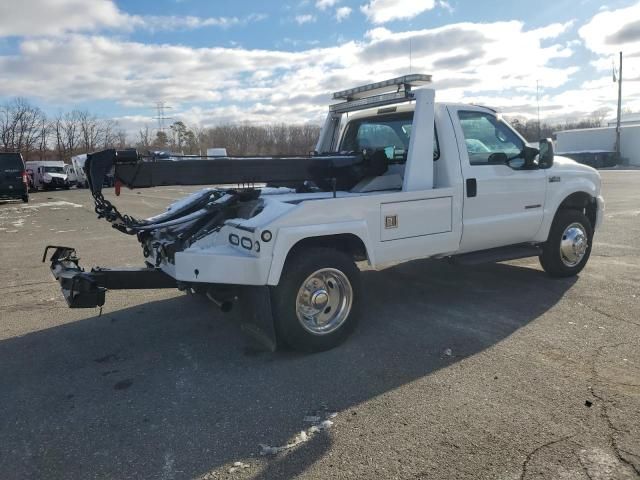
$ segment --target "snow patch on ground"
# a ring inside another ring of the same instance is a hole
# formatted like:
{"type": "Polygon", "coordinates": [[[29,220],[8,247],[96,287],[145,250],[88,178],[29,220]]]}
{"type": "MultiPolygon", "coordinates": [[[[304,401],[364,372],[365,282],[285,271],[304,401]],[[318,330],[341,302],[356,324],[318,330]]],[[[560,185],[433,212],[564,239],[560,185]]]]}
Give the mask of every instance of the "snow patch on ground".
{"type": "Polygon", "coordinates": [[[228,473],[232,474],[237,472],[241,470],[250,468],[250,465],[242,462],[235,462],[231,468],[229,468],[228,473]]]}
{"type": "Polygon", "coordinates": [[[260,444],[261,450],[260,455],[264,456],[271,455],[275,455],[282,452],[296,447],[310,440],[315,435],[323,431],[327,430],[333,426],[333,421],[329,420],[336,417],[338,413],[330,413],[323,419],[318,415],[313,415],[305,416],[303,421],[307,423],[313,423],[313,425],[305,430],[300,431],[293,439],[284,445],[278,446],[272,446],[264,444],[260,444]]]}
{"type": "Polygon", "coordinates": [[[17,209],[27,210],[31,210],[41,208],[69,207],[78,208],[84,207],[80,204],[64,201],[52,201],[50,202],[45,202],[36,204],[32,204],[24,205],[20,207],[17,207],[17,209]]]}

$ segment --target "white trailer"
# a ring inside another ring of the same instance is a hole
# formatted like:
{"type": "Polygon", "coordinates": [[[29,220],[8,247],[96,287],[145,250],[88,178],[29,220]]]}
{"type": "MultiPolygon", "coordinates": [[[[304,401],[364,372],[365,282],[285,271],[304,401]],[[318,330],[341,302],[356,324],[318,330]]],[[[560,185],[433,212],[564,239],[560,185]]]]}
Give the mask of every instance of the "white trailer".
{"type": "Polygon", "coordinates": [[[81,269],[73,247],[55,247],[50,266],[70,307],[92,307],[104,304],[106,289],[177,287],[185,291],[205,294],[224,310],[238,297],[245,329],[270,349],[281,343],[307,352],[334,348],[354,330],[365,294],[360,287],[358,261],[366,262],[374,269],[422,258],[446,258],[462,264],[536,256],[550,277],[575,276],[587,263],[604,207],[597,170],[554,155],[552,141],[542,138],[538,149],[528,146],[524,139],[491,108],[451,103],[435,104],[435,90],[420,86],[430,81],[430,75],[410,75],[333,94],[338,103],[330,106],[314,155],[294,158],[266,157],[174,161],[144,161],[136,152],[110,150],[89,155],[87,163],[98,215],[123,232],[137,235],[147,267],[135,270],[81,269]],[[245,188],[207,188],[171,205],[166,213],[142,221],[123,215],[101,195],[101,176],[114,165],[116,180],[131,188],[165,185],[245,184],[245,188]],[[287,187],[260,189],[251,185],[270,182],[287,187]]]}
{"type": "Polygon", "coordinates": [[[87,158],[87,154],[82,154],[71,157],[71,165],[73,169],[74,173],[76,177],[77,186],[81,188],[88,188],[88,183],[86,175],[84,171],[84,166],[87,158]]]}
{"type": "MultiPolygon", "coordinates": [[[[608,127],[568,130],[557,132],[556,150],[561,154],[602,153],[611,153],[615,151],[616,133],[616,127],[608,127]]],[[[626,125],[621,127],[620,132],[620,154],[622,158],[627,160],[630,165],[640,166],[640,125],[626,125]]]]}

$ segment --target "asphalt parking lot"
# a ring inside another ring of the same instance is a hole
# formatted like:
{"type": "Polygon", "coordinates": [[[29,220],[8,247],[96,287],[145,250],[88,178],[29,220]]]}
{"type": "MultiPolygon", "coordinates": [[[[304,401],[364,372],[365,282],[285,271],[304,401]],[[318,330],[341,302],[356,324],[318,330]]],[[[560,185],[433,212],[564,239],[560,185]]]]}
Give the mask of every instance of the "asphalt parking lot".
{"type": "MultiPolygon", "coordinates": [[[[640,476],[640,171],[602,171],[607,208],[604,227],[597,232],[590,262],[577,279],[553,280],[546,277],[536,259],[460,268],[439,261],[420,261],[379,272],[364,272],[365,312],[358,330],[344,346],[322,354],[258,353],[247,350],[233,312],[225,316],[203,299],[171,290],[110,292],[101,315],[98,310],[69,310],[41,257],[46,244],[72,245],[77,248],[83,266],[139,266],[141,257],[136,240],[112,229],[104,220],[97,220],[87,190],[33,193],[30,204],[0,203],[0,318],[0,479],[93,479],[292,478],[557,479],[632,479],[640,476]],[[313,425],[321,425],[305,442],[275,455],[259,455],[265,447],[285,446],[313,425]]],[[[185,194],[182,188],[160,188],[124,193],[116,202],[122,211],[141,217],[161,212],[170,201],[185,194]]]]}

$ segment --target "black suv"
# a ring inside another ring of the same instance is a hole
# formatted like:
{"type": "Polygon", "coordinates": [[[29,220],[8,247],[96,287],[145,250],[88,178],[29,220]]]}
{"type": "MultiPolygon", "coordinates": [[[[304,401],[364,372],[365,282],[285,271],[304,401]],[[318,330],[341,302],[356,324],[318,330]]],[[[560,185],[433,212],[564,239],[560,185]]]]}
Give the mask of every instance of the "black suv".
{"type": "Polygon", "coordinates": [[[20,153],[8,153],[0,152],[0,199],[22,199],[23,202],[27,203],[29,199],[28,190],[28,180],[24,162],[20,153]]]}

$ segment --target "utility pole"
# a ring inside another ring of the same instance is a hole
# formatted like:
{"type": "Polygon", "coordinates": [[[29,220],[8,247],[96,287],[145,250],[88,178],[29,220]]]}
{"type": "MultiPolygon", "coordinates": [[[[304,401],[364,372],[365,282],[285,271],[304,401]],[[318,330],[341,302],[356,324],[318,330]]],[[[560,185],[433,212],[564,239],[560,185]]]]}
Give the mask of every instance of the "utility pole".
{"type": "Polygon", "coordinates": [[[618,83],[618,98],[617,113],[616,132],[615,151],[618,163],[620,161],[621,154],[620,135],[621,122],[622,90],[622,52],[619,52],[619,60],[618,83]]]}
{"type": "Polygon", "coordinates": [[[169,109],[173,107],[167,107],[164,101],[157,101],[156,104],[156,110],[157,114],[155,118],[158,122],[158,132],[164,132],[165,128],[165,124],[164,121],[173,118],[171,117],[165,116],[165,109],[169,109]]]}
{"type": "Polygon", "coordinates": [[[539,94],[539,80],[536,80],[536,89],[537,109],[537,128],[538,132],[537,137],[539,141],[541,138],[540,111],[539,94]]]}

